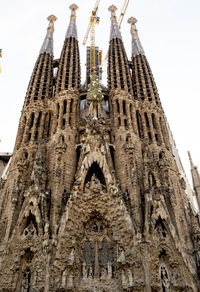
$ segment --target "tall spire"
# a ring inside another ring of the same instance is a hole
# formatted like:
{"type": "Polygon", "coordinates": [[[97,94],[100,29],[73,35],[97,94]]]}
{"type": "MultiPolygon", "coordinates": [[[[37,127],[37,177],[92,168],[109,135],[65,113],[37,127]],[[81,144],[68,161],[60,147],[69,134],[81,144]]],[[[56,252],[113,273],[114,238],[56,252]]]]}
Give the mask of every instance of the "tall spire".
{"type": "Polygon", "coordinates": [[[109,45],[108,68],[108,88],[112,90],[117,88],[120,89],[127,91],[130,93],[132,93],[131,75],[130,71],[129,64],[125,49],[123,43],[121,35],[117,21],[115,11],[118,9],[113,5],[112,5],[107,9],[112,12],[111,13],[111,22],[110,41],[109,45]]]}
{"type": "Polygon", "coordinates": [[[199,207],[200,209],[200,177],[199,172],[197,166],[194,166],[190,152],[188,150],[189,161],[190,159],[191,172],[192,176],[193,186],[197,199],[199,207]]]}
{"type": "Polygon", "coordinates": [[[71,10],[71,14],[70,21],[67,31],[65,39],[60,58],[57,75],[56,86],[56,93],[58,93],[63,90],[65,90],[71,88],[77,89],[80,88],[80,64],[79,49],[77,33],[76,20],[76,11],[79,7],[75,4],[73,4],[68,8],[71,10]]]}
{"type": "Polygon", "coordinates": [[[144,55],[144,51],[138,35],[138,32],[135,24],[137,23],[137,19],[133,17],[132,17],[128,19],[128,23],[132,24],[131,25],[132,44],[132,55],[133,57],[140,54],[143,55],[144,55]]]}
{"type": "Polygon", "coordinates": [[[73,4],[69,7],[71,11],[71,13],[70,22],[67,30],[66,37],[66,38],[73,37],[77,39],[78,39],[77,33],[76,20],[76,11],[78,8],[79,7],[75,4],[73,4]]]}
{"type": "Polygon", "coordinates": [[[160,102],[157,87],[151,70],[150,66],[146,57],[141,43],[138,34],[137,30],[136,25],[135,25],[137,21],[134,17],[130,17],[127,22],[131,24],[132,46],[132,78],[133,90],[134,98],[142,101],[147,100],[150,102],[154,102],[158,105],[160,105],[160,102]]]}
{"type": "Polygon", "coordinates": [[[47,19],[49,20],[49,24],[47,29],[47,33],[42,46],[40,52],[40,53],[44,53],[45,52],[50,54],[53,55],[53,39],[54,27],[54,23],[57,19],[54,15],[50,15],[47,19]]]}
{"type": "Polygon", "coordinates": [[[55,15],[50,15],[47,19],[49,20],[49,24],[47,30],[46,36],[43,43],[38,56],[29,84],[26,95],[26,105],[28,105],[30,101],[43,100],[47,98],[51,98],[52,97],[53,89],[53,41],[54,23],[57,19],[55,15]],[[40,77],[43,76],[42,78],[40,77]]]}
{"type": "Polygon", "coordinates": [[[113,38],[117,38],[122,39],[121,33],[119,29],[118,22],[117,24],[117,19],[115,11],[117,10],[117,7],[113,5],[111,5],[108,9],[110,12],[111,10],[111,23],[110,38],[110,42],[113,38]]]}

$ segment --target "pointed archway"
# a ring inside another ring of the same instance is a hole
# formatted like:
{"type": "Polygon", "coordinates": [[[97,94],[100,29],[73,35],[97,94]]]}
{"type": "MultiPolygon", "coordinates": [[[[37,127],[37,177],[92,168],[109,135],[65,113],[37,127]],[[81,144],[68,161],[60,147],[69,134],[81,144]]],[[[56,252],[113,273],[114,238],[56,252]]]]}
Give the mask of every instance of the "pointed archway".
{"type": "Polygon", "coordinates": [[[106,183],[104,175],[102,171],[97,162],[93,162],[87,173],[86,178],[85,176],[85,181],[84,186],[89,182],[90,182],[93,176],[94,174],[95,176],[100,182],[102,184],[105,186],[106,186],[106,183]]]}

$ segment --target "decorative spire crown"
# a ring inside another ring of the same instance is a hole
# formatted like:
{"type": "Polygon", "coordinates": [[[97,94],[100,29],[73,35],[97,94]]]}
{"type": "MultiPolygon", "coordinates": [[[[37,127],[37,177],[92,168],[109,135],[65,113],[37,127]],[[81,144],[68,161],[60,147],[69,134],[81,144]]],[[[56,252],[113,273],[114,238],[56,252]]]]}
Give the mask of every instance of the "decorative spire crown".
{"type": "Polygon", "coordinates": [[[135,57],[135,56],[140,54],[143,55],[145,54],[141,43],[139,38],[137,29],[135,24],[137,23],[137,19],[133,17],[132,17],[128,19],[128,23],[132,24],[131,25],[132,44],[132,56],[135,57]]]}
{"type": "Polygon", "coordinates": [[[70,23],[69,24],[66,35],[66,38],[73,37],[77,39],[78,39],[77,33],[76,20],[76,11],[78,8],[79,7],[75,4],[71,4],[69,8],[71,11],[70,23]]]}
{"type": "Polygon", "coordinates": [[[115,12],[117,9],[117,7],[113,5],[111,5],[108,9],[111,13],[111,26],[110,37],[110,41],[114,38],[118,38],[122,40],[121,31],[120,33],[119,27],[117,21],[116,13],[115,12]]]}
{"type": "Polygon", "coordinates": [[[54,22],[58,19],[55,17],[57,16],[51,15],[46,19],[50,22],[49,23],[47,30],[47,33],[42,46],[40,52],[40,53],[44,53],[45,52],[50,54],[53,55],[53,40],[54,26],[54,22]]]}

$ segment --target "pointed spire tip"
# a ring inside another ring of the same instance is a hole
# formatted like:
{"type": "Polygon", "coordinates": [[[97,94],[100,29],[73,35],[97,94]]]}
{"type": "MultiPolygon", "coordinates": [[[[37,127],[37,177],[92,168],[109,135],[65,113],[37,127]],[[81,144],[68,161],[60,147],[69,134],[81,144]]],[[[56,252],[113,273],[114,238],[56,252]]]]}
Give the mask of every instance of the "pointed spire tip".
{"type": "Polygon", "coordinates": [[[113,5],[111,5],[108,9],[111,13],[111,26],[110,37],[110,41],[115,38],[118,38],[122,40],[122,38],[119,28],[115,11],[117,10],[117,7],[113,5]]]}
{"type": "Polygon", "coordinates": [[[79,8],[75,3],[69,6],[70,11],[71,10],[74,11],[78,9],[79,8]]]}
{"type": "Polygon", "coordinates": [[[187,151],[189,159],[190,160],[192,160],[190,151],[187,151]]]}
{"type": "Polygon", "coordinates": [[[141,54],[142,55],[144,55],[144,50],[141,43],[138,35],[138,31],[136,26],[137,20],[136,18],[132,17],[131,16],[128,20],[128,23],[132,24],[131,25],[132,44],[132,57],[134,57],[141,54]]]}
{"type": "Polygon", "coordinates": [[[57,17],[56,16],[52,14],[53,15],[48,16],[47,19],[49,22],[47,29],[47,33],[41,48],[40,51],[40,53],[44,53],[45,52],[50,54],[53,55],[53,39],[54,27],[54,23],[57,19],[57,17]]]}
{"type": "Polygon", "coordinates": [[[70,22],[67,30],[66,37],[64,38],[75,37],[77,39],[78,39],[77,35],[76,20],[76,11],[79,7],[75,4],[73,4],[69,6],[69,8],[71,11],[70,22]]]}
{"type": "Polygon", "coordinates": [[[118,8],[114,5],[110,5],[112,6],[109,6],[108,10],[112,12],[115,12],[117,9],[118,8]]]}
{"type": "Polygon", "coordinates": [[[51,15],[47,17],[47,20],[50,22],[54,22],[58,19],[57,18],[55,15],[51,14],[51,15]]]}
{"type": "Polygon", "coordinates": [[[137,23],[137,19],[133,17],[130,17],[127,22],[133,25],[137,23]]]}

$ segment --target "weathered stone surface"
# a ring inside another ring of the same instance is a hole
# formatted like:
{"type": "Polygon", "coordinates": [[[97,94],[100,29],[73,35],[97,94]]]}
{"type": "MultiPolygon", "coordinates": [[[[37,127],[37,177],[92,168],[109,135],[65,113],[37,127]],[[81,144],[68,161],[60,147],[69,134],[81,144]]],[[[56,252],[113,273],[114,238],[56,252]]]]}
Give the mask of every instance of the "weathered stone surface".
{"type": "MultiPolygon", "coordinates": [[[[71,36],[66,38],[58,65],[58,73],[55,83],[52,67],[55,63],[49,54],[42,52],[39,56],[31,78],[21,117],[14,151],[7,178],[0,185],[0,291],[32,292],[81,291],[120,291],[148,292],[153,291],[199,291],[200,267],[200,233],[199,216],[194,214],[185,192],[185,182],[181,179],[173,155],[164,114],[150,68],[145,55],[135,55],[131,63],[132,75],[123,44],[121,39],[115,38],[110,41],[108,77],[108,90],[102,93],[105,99],[90,97],[88,106],[86,100],[86,93],[80,90],[80,64],[77,39],[71,36]],[[86,108],[82,109],[79,102],[85,97],[86,108]],[[103,105],[108,103],[110,107],[105,111],[103,105]]],[[[99,85],[95,83],[95,90],[100,89],[99,85]]]]}

